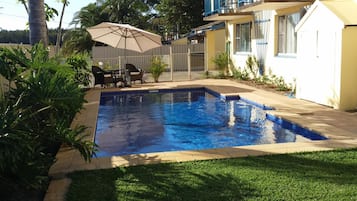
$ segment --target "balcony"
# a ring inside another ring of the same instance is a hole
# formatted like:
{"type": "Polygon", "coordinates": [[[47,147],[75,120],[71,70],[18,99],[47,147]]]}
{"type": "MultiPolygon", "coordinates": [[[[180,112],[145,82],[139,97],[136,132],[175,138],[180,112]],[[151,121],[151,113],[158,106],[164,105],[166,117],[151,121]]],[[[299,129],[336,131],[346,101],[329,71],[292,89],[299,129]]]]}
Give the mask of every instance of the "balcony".
{"type": "Polygon", "coordinates": [[[240,7],[243,7],[253,2],[255,0],[213,0],[213,5],[211,4],[212,0],[205,0],[205,15],[204,20],[207,21],[227,20],[231,20],[243,17],[249,16],[253,13],[250,12],[248,13],[242,12],[240,11],[240,7]]]}
{"type": "Polygon", "coordinates": [[[204,21],[230,20],[237,19],[244,17],[250,16],[253,12],[257,11],[266,10],[276,10],[288,8],[298,6],[303,6],[311,4],[314,0],[205,0],[205,14],[204,21]]]}

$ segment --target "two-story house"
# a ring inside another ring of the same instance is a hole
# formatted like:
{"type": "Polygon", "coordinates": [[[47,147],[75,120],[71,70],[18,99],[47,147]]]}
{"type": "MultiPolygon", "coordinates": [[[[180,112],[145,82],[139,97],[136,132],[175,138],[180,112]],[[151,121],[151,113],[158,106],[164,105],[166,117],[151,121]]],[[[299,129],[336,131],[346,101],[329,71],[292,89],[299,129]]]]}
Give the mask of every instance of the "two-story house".
{"type": "MultiPolygon", "coordinates": [[[[312,40],[302,39],[299,35],[298,27],[309,27],[308,33],[324,33],[330,30],[334,30],[335,24],[330,24],[324,20],[330,19],[337,19],[330,23],[340,21],[343,26],[339,26],[338,30],[343,30],[347,26],[351,26],[357,24],[357,1],[353,0],[328,0],[324,1],[300,0],[204,0],[205,9],[204,18],[205,21],[225,21],[225,47],[231,58],[235,68],[239,67],[244,68],[248,55],[254,55],[258,60],[259,66],[264,74],[271,75],[282,76],[286,82],[297,86],[297,97],[333,107],[341,110],[353,109],[357,107],[357,89],[353,92],[354,89],[342,89],[341,84],[342,80],[332,83],[326,82],[320,85],[323,89],[319,89],[315,88],[316,92],[307,89],[318,82],[319,77],[325,77],[324,72],[336,73],[335,68],[341,70],[344,65],[349,65],[349,71],[357,76],[356,71],[352,69],[357,68],[357,62],[350,58],[346,60],[341,65],[329,66],[325,72],[320,70],[311,71],[313,66],[309,67],[309,62],[313,58],[305,53],[312,48],[316,49],[319,44],[318,39],[313,35],[306,38],[315,38],[312,40]],[[342,17],[337,13],[346,9],[347,13],[342,17]],[[314,72],[314,75],[310,76],[309,80],[304,79],[309,72],[314,72]],[[311,24],[310,21],[316,23],[316,26],[306,26],[301,24],[311,24]],[[320,24],[324,24],[324,26],[317,26],[320,24]],[[353,19],[352,21],[344,18],[353,19]],[[340,94],[343,90],[344,94],[340,94]]],[[[355,45],[348,48],[357,52],[357,45],[350,35],[343,38],[335,38],[330,40],[345,41],[350,41],[355,45]]],[[[324,51],[324,46],[319,45],[319,49],[314,51],[324,51]]],[[[308,30],[300,28],[301,35],[308,30]]],[[[349,83],[355,83],[352,79],[349,83]]],[[[332,75],[327,75],[327,77],[332,77],[332,75]]],[[[337,55],[342,52],[336,52],[337,55]]],[[[323,64],[328,62],[319,62],[323,64]]]]}

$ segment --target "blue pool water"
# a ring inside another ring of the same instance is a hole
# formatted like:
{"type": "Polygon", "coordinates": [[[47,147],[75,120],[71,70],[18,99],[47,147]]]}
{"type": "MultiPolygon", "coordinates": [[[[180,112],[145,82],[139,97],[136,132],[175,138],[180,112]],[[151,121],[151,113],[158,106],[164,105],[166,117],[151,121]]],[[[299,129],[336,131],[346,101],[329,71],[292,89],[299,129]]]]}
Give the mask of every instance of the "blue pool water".
{"type": "Polygon", "coordinates": [[[292,123],[271,115],[267,115],[266,111],[247,100],[243,101],[236,97],[231,97],[224,100],[216,93],[202,89],[192,89],[188,90],[172,90],[164,92],[154,91],[128,92],[102,93],[100,102],[95,141],[99,146],[99,150],[95,153],[97,157],[166,151],[189,150],[196,150],[236,146],[291,142],[306,137],[312,140],[322,140],[326,138],[292,123]]]}

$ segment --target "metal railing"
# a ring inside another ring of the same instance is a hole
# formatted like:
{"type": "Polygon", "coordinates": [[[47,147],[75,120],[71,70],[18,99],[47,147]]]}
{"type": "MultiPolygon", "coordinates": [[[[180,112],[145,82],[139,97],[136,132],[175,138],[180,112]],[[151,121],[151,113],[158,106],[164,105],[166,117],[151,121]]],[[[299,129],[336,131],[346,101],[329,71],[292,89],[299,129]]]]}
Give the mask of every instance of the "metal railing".
{"type": "Polygon", "coordinates": [[[204,72],[205,72],[203,44],[198,44],[194,45],[182,45],[164,46],[159,49],[152,50],[151,52],[145,52],[144,54],[135,52],[127,52],[124,57],[123,50],[107,47],[99,47],[95,50],[93,48],[93,56],[92,60],[94,65],[100,65],[102,68],[110,70],[117,69],[121,69],[125,63],[130,63],[144,70],[145,72],[144,80],[148,81],[152,81],[149,73],[150,69],[151,61],[153,57],[160,57],[167,66],[166,70],[160,78],[160,81],[176,81],[189,80],[203,78],[204,72]]]}
{"type": "Polygon", "coordinates": [[[214,0],[213,6],[211,3],[211,0],[205,0],[205,16],[207,16],[218,13],[232,13],[239,12],[239,9],[240,7],[248,5],[252,3],[258,2],[261,0],[214,0]]]}

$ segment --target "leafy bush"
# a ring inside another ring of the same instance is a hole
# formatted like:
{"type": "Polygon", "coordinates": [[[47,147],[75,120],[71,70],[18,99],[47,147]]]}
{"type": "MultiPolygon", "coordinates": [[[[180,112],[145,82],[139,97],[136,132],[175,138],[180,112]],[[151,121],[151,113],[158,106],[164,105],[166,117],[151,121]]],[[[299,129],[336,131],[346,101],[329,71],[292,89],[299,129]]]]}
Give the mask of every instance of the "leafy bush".
{"type": "Polygon", "coordinates": [[[258,62],[255,56],[249,55],[246,61],[246,66],[250,73],[253,77],[253,79],[256,79],[258,76],[259,71],[258,62]]]}
{"type": "Polygon", "coordinates": [[[220,71],[220,74],[223,75],[228,75],[229,68],[229,64],[231,63],[229,56],[226,52],[224,52],[217,54],[212,60],[213,63],[217,66],[220,71]]]}
{"type": "Polygon", "coordinates": [[[154,56],[151,61],[151,65],[149,71],[152,75],[154,79],[155,82],[158,82],[159,78],[164,71],[167,66],[167,64],[162,61],[161,57],[155,56],[154,56]]]}
{"type": "Polygon", "coordinates": [[[234,68],[232,69],[233,77],[234,79],[247,80],[251,79],[249,77],[249,73],[245,70],[247,69],[242,70],[239,68],[234,68]]]}
{"type": "Polygon", "coordinates": [[[91,154],[95,146],[92,142],[84,140],[84,127],[70,128],[74,115],[81,110],[85,101],[84,93],[79,87],[77,82],[72,79],[76,73],[69,65],[61,65],[55,60],[49,57],[46,49],[40,45],[36,45],[29,49],[25,50],[19,49],[0,49],[0,74],[9,81],[9,89],[4,92],[0,100],[0,197],[5,199],[14,200],[21,200],[26,199],[26,195],[21,195],[18,191],[24,192],[23,189],[31,191],[40,189],[45,190],[48,179],[48,169],[55,160],[55,155],[59,147],[63,143],[78,150],[86,160],[90,160],[91,154]]]}
{"type": "Polygon", "coordinates": [[[254,82],[261,85],[266,84],[270,84],[271,82],[271,81],[267,75],[264,75],[260,76],[254,79],[254,82]]]}
{"type": "Polygon", "coordinates": [[[89,57],[88,54],[84,53],[80,54],[74,54],[68,57],[66,61],[70,66],[71,64],[71,66],[75,73],[74,80],[77,83],[84,86],[88,86],[90,82],[90,71],[88,61],[89,57]]]}
{"type": "Polygon", "coordinates": [[[282,76],[278,77],[274,75],[273,74],[272,80],[272,84],[276,86],[278,91],[287,91],[291,90],[291,87],[286,83],[285,82],[282,76]]]}

